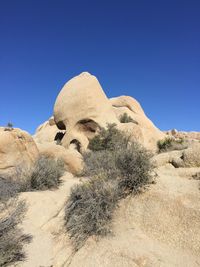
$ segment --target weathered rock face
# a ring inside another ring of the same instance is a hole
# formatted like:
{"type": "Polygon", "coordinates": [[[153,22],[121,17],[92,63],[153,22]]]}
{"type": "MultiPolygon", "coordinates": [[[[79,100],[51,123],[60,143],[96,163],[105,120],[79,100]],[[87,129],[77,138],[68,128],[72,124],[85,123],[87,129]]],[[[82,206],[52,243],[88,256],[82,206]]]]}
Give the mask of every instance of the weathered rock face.
{"type": "Polygon", "coordinates": [[[54,119],[52,116],[50,119],[42,124],[37,128],[36,132],[33,137],[36,143],[40,143],[41,144],[51,142],[51,143],[55,141],[56,137],[59,133],[63,133],[66,131],[59,130],[55,123],[54,119]]]}
{"type": "Polygon", "coordinates": [[[19,129],[14,129],[5,131],[5,129],[4,128],[0,128],[0,174],[9,174],[14,172],[16,168],[17,167],[21,165],[24,168],[29,168],[34,163],[38,156],[38,150],[36,145],[32,137],[26,132],[19,129]]]}
{"type": "Polygon", "coordinates": [[[126,96],[115,98],[109,100],[106,96],[96,78],[88,73],[83,73],[67,82],[57,97],[54,108],[54,119],[59,129],[67,131],[62,141],[62,145],[67,148],[72,144],[78,144],[80,150],[85,150],[88,145],[89,139],[93,137],[100,127],[105,127],[109,123],[115,123],[119,129],[130,135],[149,149],[155,149],[157,141],[163,138],[164,134],[156,128],[153,124],[145,115],[143,110],[138,102],[133,98],[126,96]],[[132,122],[125,125],[120,122],[120,116],[125,112],[134,119],[135,123],[132,122]]]}
{"type": "Polygon", "coordinates": [[[156,149],[157,145],[157,141],[164,138],[165,136],[147,117],[144,112],[138,101],[133,98],[129,96],[119,96],[121,97],[111,98],[110,101],[113,107],[113,109],[118,119],[120,120],[120,117],[125,113],[133,119],[133,122],[127,123],[121,123],[118,127],[119,129],[123,131],[137,141],[144,145],[146,148],[151,149],[156,149]]]}
{"type": "Polygon", "coordinates": [[[88,144],[88,138],[93,137],[99,126],[105,127],[107,123],[119,123],[112,109],[112,107],[108,99],[104,93],[97,79],[93,76],[88,73],[83,73],[75,77],[65,84],[63,88],[59,94],[56,100],[54,108],[54,118],[56,123],[58,127],[62,130],[66,129],[67,133],[64,137],[62,141],[62,145],[66,147],[75,142],[80,144],[82,148],[86,148],[88,144]]]}

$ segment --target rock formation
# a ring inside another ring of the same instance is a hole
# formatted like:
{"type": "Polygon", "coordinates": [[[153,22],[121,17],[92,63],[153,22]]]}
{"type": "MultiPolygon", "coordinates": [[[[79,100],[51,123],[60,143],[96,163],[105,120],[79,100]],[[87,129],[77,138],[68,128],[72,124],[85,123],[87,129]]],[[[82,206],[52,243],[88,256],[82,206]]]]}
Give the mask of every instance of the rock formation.
{"type": "MultiPolygon", "coordinates": [[[[16,169],[20,166],[23,166],[23,168],[30,168],[37,158],[39,154],[38,149],[32,137],[26,132],[19,129],[10,129],[0,128],[0,175],[4,174],[9,175],[15,173],[16,169]]],[[[14,180],[15,176],[13,176],[14,180]]]]}
{"type": "Polygon", "coordinates": [[[165,131],[166,134],[170,136],[172,136],[176,138],[182,138],[190,140],[196,140],[200,141],[200,132],[196,132],[192,131],[191,132],[179,131],[175,130],[177,129],[173,129],[169,131],[165,131]]]}
{"type": "Polygon", "coordinates": [[[87,148],[89,140],[98,132],[99,127],[105,127],[109,123],[115,123],[119,129],[138,141],[149,149],[155,150],[156,148],[157,141],[165,136],[146,116],[139,103],[133,98],[128,96],[124,96],[108,99],[103,90],[96,77],[86,72],[85,72],[75,77],[65,84],[57,98],[54,107],[54,118],[56,125],[54,123],[52,118],[38,128],[34,137],[35,141],[40,143],[47,142],[53,142],[57,133],[66,131],[61,143],[66,148],[70,147],[71,144],[78,144],[79,148],[83,151],[87,148]],[[124,114],[126,113],[135,121],[125,124],[120,122],[120,116],[124,114]]]}
{"type": "Polygon", "coordinates": [[[40,143],[40,144],[48,142],[54,142],[56,138],[56,134],[59,132],[64,132],[59,130],[56,125],[52,116],[50,119],[39,126],[36,130],[35,136],[34,134],[33,137],[36,143],[40,143]]]}
{"type": "Polygon", "coordinates": [[[12,174],[18,166],[29,168],[41,154],[56,159],[60,158],[64,161],[66,172],[58,189],[38,192],[25,192],[20,194],[19,198],[26,201],[28,209],[22,224],[24,233],[32,235],[33,239],[25,248],[27,255],[26,261],[22,262],[17,266],[26,267],[52,266],[57,267],[92,267],[96,266],[101,267],[123,266],[144,267],[196,267],[200,266],[200,193],[199,188],[200,168],[200,133],[185,133],[174,130],[163,133],[148,119],[139,103],[133,97],[123,96],[108,99],[97,79],[88,73],[82,73],[65,84],[58,96],[55,103],[53,116],[47,121],[39,126],[33,138],[27,133],[19,129],[10,129],[0,128],[0,174],[12,174]],[[71,187],[80,183],[85,179],[72,176],[79,174],[83,167],[82,154],[87,148],[90,139],[97,134],[100,127],[106,127],[108,123],[115,123],[117,128],[149,149],[155,151],[157,141],[168,136],[187,138],[189,147],[186,149],[156,154],[151,159],[154,165],[155,180],[144,193],[128,197],[119,202],[119,207],[115,210],[111,235],[98,239],[92,236],[88,239],[83,247],[75,253],[64,224],[64,211],[71,187]],[[120,119],[125,112],[131,119],[128,123],[122,123],[120,119]]]}

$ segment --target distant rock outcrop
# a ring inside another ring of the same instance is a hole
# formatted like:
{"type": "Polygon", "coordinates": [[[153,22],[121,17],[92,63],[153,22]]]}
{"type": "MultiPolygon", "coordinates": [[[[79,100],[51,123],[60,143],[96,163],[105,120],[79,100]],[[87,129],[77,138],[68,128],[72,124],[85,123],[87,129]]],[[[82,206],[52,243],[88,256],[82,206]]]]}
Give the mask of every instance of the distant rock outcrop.
{"type": "Polygon", "coordinates": [[[170,136],[174,136],[176,138],[182,138],[192,140],[199,140],[200,142],[200,132],[196,132],[192,131],[191,132],[179,131],[175,129],[171,129],[173,130],[165,131],[164,133],[170,136]]]}

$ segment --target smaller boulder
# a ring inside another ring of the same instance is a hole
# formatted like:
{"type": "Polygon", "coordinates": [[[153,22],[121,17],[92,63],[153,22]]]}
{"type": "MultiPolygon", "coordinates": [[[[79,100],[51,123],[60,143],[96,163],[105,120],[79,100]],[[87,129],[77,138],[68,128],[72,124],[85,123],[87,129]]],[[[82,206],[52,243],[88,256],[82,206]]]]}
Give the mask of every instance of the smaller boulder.
{"type": "Polygon", "coordinates": [[[56,141],[56,137],[58,133],[60,133],[64,134],[65,132],[66,131],[59,130],[56,125],[54,119],[53,115],[49,120],[40,125],[36,130],[35,135],[34,133],[33,137],[35,141],[35,142],[43,144],[43,143],[52,142],[52,143],[56,141]]]}
{"type": "Polygon", "coordinates": [[[196,144],[198,143],[194,144],[190,147],[188,149],[184,150],[182,158],[183,158],[184,163],[185,167],[200,167],[200,144],[196,144]]]}
{"type": "Polygon", "coordinates": [[[73,148],[65,149],[63,146],[54,144],[55,143],[49,143],[41,144],[37,143],[40,155],[45,155],[43,156],[54,158],[55,160],[60,159],[62,159],[64,162],[66,171],[67,171],[75,175],[77,175],[82,171],[83,167],[83,160],[81,155],[78,151],[73,148]]]}

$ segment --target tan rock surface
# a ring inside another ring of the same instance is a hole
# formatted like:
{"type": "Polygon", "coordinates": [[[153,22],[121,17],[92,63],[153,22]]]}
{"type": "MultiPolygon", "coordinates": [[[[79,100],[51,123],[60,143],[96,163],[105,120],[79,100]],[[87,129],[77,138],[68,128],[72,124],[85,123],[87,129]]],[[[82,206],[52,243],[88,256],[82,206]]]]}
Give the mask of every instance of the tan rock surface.
{"type": "Polygon", "coordinates": [[[188,148],[183,150],[178,151],[173,151],[161,153],[154,156],[152,160],[155,166],[159,167],[167,164],[170,163],[176,167],[176,168],[183,167],[200,167],[200,144],[198,143],[192,143],[188,148]]]}
{"type": "Polygon", "coordinates": [[[119,96],[121,97],[117,97],[111,98],[109,99],[113,107],[118,107],[116,108],[124,107],[128,109],[132,112],[137,114],[144,115],[144,112],[139,102],[135,99],[129,96],[119,96]]]}
{"type": "Polygon", "coordinates": [[[200,143],[196,143],[198,144],[194,144],[183,152],[183,160],[185,164],[186,167],[200,167],[200,143]]]}
{"type": "Polygon", "coordinates": [[[173,129],[169,131],[165,131],[165,132],[167,135],[171,135],[177,138],[182,138],[192,140],[196,140],[200,141],[200,132],[190,131],[192,132],[178,131],[175,129],[173,129]]]}
{"type": "MultiPolygon", "coordinates": [[[[61,187],[57,190],[53,191],[31,192],[22,193],[20,198],[26,201],[28,208],[27,214],[22,226],[25,232],[30,233],[33,238],[32,242],[25,247],[25,249],[27,256],[27,260],[24,262],[19,264],[18,266],[29,267],[38,267],[42,266],[47,267],[53,266],[58,267],[63,265],[53,265],[53,260],[55,256],[55,250],[57,238],[57,232],[59,228],[63,221],[63,218],[60,214],[64,207],[67,196],[69,196],[70,190],[71,187],[79,182],[79,180],[72,177],[72,175],[68,173],[63,178],[63,183],[61,187]],[[58,222],[53,223],[53,226],[50,224],[56,219],[58,222]]],[[[67,254],[67,247],[66,249],[66,256],[67,254]]]]}
{"type": "Polygon", "coordinates": [[[119,96],[121,97],[111,98],[110,101],[113,106],[113,109],[118,119],[120,120],[120,117],[125,113],[132,118],[134,122],[132,123],[121,123],[119,127],[119,129],[124,130],[125,134],[127,132],[135,139],[146,147],[146,148],[156,150],[157,146],[157,141],[163,139],[166,135],[158,129],[147,117],[138,101],[133,98],[129,96],[119,96]]]}
{"type": "Polygon", "coordinates": [[[0,128],[0,173],[3,174],[9,174],[15,172],[16,168],[17,167],[21,165],[23,168],[27,168],[31,167],[33,163],[34,163],[38,156],[38,150],[36,145],[32,137],[26,132],[16,128],[5,132],[4,128],[0,128]]]}
{"type": "Polygon", "coordinates": [[[71,173],[76,175],[80,173],[83,167],[83,162],[81,154],[75,149],[72,148],[66,149],[60,145],[57,145],[53,143],[45,143],[43,144],[37,144],[38,146],[39,151],[40,155],[44,155],[48,157],[50,157],[56,159],[56,160],[60,158],[61,159],[64,161],[66,170],[70,172],[71,173]]]}
{"type": "Polygon", "coordinates": [[[147,148],[156,149],[157,140],[164,138],[164,133],[157,129],[154,125],[146,116],[141,106],[134,98],[127,96],[123,96],[110,99],[107,98],[96,77],[87,73],[83,73],[75,77],[65,84],[58,96],[55,103],[54,110],[54,116],[56,124],[59,128],[67,131],[62,141],[62,145],[67,148],[73,142],[78,142],[83,151],[87,148],[89,139],[92,138],[99,127],[106,127],[107,123],[114,123],[126,133],[127,131],[147,148]],[[137,123],[129,123],[126,125],[120,123],[119,118],[124,112],[128,113],[137,123]]]}
{"type": "Polygon", "coordinates": [[[39,126],[36,131],[33,137],[35,141],[35,142],[40,143],[52,142],[52,144],[55,140],[56,135],[59,131],[60,132],[64,133],[66,131],[62,131],[58,129],[54,121],[54,119],[52,116],[50,119],[39,126]]]}

